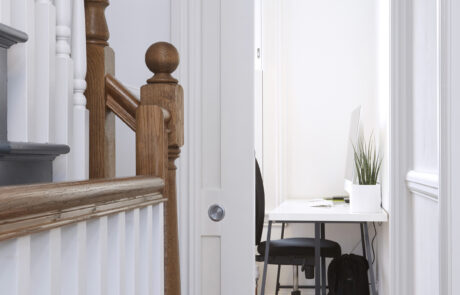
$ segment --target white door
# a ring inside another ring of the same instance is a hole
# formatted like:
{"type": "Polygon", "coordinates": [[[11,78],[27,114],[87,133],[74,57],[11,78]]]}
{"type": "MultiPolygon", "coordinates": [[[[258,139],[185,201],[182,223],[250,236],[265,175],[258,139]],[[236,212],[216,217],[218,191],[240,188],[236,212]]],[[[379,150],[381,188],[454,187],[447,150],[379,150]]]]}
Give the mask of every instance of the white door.
{"type": "Polygon", "coordinates": [[[201,49],[201,162],[201,192],[198,199],[200,211],[198,218],[199,229],[197,245],[201,277],[198,282],[201,286],[200,295],[216,295],[253,294],[255,289],[254,272],[254,224],[255,214],[254,187],[255,183],[254,156],[254,2],[250,0],[202,0],[201,5],[201,30],[202,34],[201,49]],[[207,210],[214,204],[225,210],[225,215],[221,221],[211,221],[207,210]]]}

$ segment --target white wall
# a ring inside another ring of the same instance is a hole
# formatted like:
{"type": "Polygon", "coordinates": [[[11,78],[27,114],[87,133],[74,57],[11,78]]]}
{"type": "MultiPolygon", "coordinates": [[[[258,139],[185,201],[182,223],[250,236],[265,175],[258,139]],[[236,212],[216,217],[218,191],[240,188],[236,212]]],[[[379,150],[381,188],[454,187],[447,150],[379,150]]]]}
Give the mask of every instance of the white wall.
{"type": "MultiPolygon", "coordinates": [[[[352,110],[358,105],[362,105],[364,126],[368,134],[373,130],[378,133],[379,121],[377,115],[379,91],[385,91],[378,88],[378,34],[377,1],[354,0],[346,3],[342,1],[307,1],[293,0],[285,1],[269,0],[264,2],[265,9],[264,22],[265,29],[263,54],[264,64],[264,154],[264,173],[268,183],[276,183],[275,176],[271,175],[274,170],[281,170],[280,196],[269,196],[277,189],[268,187],[269,199],[296,198],[339,195],[344,194],[343,179],[345,168],[345,156],[347,148],[349,119],[352,110]],[[282,164],[276,163],[277,159],[277,154],[282,158],[282,164]]],[[[268,208],[277,205],[269,200],[268,208]]]]}
{"type": "MultiPolygon", "coordinates": [[[[106,15],[110,33],[109,45],[115,50],[115,61],[116,77],[135,94],[139,95],[139,89],[142,85],[146,84],[146,80],[152,76],[152,74],[145,65],[145,53],[148,47],[152,44],[159,41],[170,41],[170,0],[148,1],[150,0],[133,0],[129,1],[112,1],[106,11],[106,15]]],[[[135,134],[124,123],[117,119],[116,124],[116,174],[118,177],[135,175],[135,134]]]]}
{"type": "MultiPolygon", "coordinates": [[[[263,104],[264,128],[263,132],[264,148],[263,169],[267,199],[267,211],[284,199],[325,197],[345,194],[343,187],[350,115],[355,106],[361,105],[363,126],[368,136],[373,130],[384,154],[388,154],[389,80],[389,2],[385,0],[319,1],[291,0],[268,0],[264,2],[263,23],[264,28],[263,39],[264,100],[263,104]]],[[[340,242],[344,253],[354,252],[361,255],[359,227],[354,225],[327,225],[326,236],[340,242]]],[[[388,226],[380,226],[378,230],[383,239],[378,243],[383,250],[378,256],[386,261],[379,261],[379,279],[385,280],[384,284],[388,284],[388,226]]],[[[311,226],[289,225],[286,233],[290,236],[314,234],[311,226]]],[[[389,206],[386,160],[384,174],[384,205],[389,206]]],[[[275,267],[268,275],[268,290],[274,293],[275,279],[275,267]]],[[[291,283],[292,271],[286,267],[281,279],[291,283]]],[[[279,237],[279,232],[275,230],[274,237],[279,237]]],[[[371,225],[371,237],[374,232],[371,225]]]]}
{"type": "MultiPolygon", "coordinates": [[[[389,138],[390,122],[390,24],[390,0],[377,0],[376,8],[377,34],[377,96],[378,102],[376,106],[378,114],[378,136],[380,144],[380,148],[384,156],[384,160],[382,164],[382,206],[391,214],[390,189],[390,142],[389,138]]],[[[379,225],[378,229],[377,250],[377,275],[379,294],[390,294],[390,289],[391,283],[390,276],[391,272],[390,267],[390,236],[389,223],[384,223],[379,225]]]]}
{"type": "Polygon", "coordinates": [[[376,28],[376,2],[367,0],[341,1],[314,1],[292,0],[286,2],[284,13],[283,32],[285,39],[285,67],[283,71],[285,85],[283,98],[286,102],[285,133],[285,193],[287,198],[296,198],[338,195],[343,194],[343,182],[348,141],[348,130],[351,111],[358,105],[362,105],[364,126],[372,130],[376,124],[375,106],[377,102],[376,85],[377,81],[376,28]]]}

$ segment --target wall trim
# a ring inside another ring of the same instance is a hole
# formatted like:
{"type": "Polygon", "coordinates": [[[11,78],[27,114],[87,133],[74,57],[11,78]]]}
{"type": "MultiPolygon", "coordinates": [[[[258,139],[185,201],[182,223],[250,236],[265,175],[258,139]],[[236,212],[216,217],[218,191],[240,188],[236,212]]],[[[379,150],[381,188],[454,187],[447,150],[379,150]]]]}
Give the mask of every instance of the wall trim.
{"type": "Polygon", "coordinates": [[[405,180],[407,172],[410,168],[410,155],[409,151],[411,146],[410,138],[411,130],[410,124],[411,120],[410,103],[412,81],[411,80],[412,26],[411,1],[390,0],[390,22],[391,26],[390,31],[390,146],[390,202],[389,215],[390,255],[389,294],[412,294],[411,286],[413,279],[411,273],[410,239],[407,213],[410,207],[409,199],[405,197],[408,193],[407,185],[405,180]]]}
{"type": "Polygon", "coordinates": [[[454,30],[458,32],[454,23],[454,19],[453,15],[460,13],[457,7],[455,12],[452,11],[454,2],[451,0],[438,0],[438,64],[439,78],[438,101],[439,133],[439,169],[440,173],[439,178],[439,237],[439,294],[453,295],[453,282],[452,278],[458,276],[458,274],[453,273],[453,256],[455,247],[453,247],[453,223],[452,212],[457,212],[459,208],[456,208],[452,199],[454,194],[459,192],[455,190],[454,180],[458,179],[458,169],[458,157],[454,156],[453,151],[457,151],[460,148],[457,135],[460,131],[456,119],[460,114],[460,110],[457,103],[455,109],[454,104],[455,100],[453,97],[458,93],[452,93],[454,90],[453,61],[454,62],[453,54],[458,54],[453,48],[453,43],[459,41],[454,39],[454,30]]]}
{"type": "Polygon", "coordinates": [[[414,170],[410,170],[407,174],[406,178],[407,186],[410,192],[415,196],[424,197],[437,202],[439,195],[439,178],[438,174],[434,173],[429,173],[419,172],[414,170]]]}
{"type": "Polygon", "coordinates": [[[200,221],[199,217],[200,208],[197,201],[200,196],[201,154],[201,115],[200,111],[201,105],[201,53],[201,0],[171,0],[170,9],[171,42],[179,51],[181,62],[174,74],[178,79],[184,90],[184,129],[186,145],[182,149],[181,156],[178,162],[178,172],[177,177],[179,225],[179,238],[181,273],[181,288],[183,294],[192,295],[201,294],[200,277],[201,272],[200,259],[200,239],[197,234],[200,229],[200,221]]]}

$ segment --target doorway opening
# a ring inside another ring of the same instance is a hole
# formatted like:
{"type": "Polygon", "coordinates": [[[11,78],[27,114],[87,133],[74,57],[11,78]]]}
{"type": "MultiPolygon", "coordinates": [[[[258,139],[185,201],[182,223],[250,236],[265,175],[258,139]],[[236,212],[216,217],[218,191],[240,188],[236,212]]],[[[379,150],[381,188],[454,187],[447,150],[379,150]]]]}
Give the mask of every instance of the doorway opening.
{"type": "MultiPolygon", "coordinates": [[[[257,48],[255,106],[255,143],[256,157],[260,164],[264,182],[266,199],[265,204],[267,212],[287,199],[321,198],[346,195],[343,184],[348,142],[348,130],[351,111],[358,106],[362,106],[361,125],[365,139],[373,136],[380,151],[384,158],[381,176],[383,208],[390,212],[389,185],[389,161],[390,157],[389,138],[390,102],[390,2],[374,0],[325,1],[285,0],[256,0],[256,26],[255,43],[257,48]]],[[[377,235],[374,243],[376,259],[373,265],[376,271],[379,288],[389,290],[389,282],[380,278],[389,277],[389,230],[386,224],[376,225],[376,233],[371,226],[371,236],[377,235]]],[[[361,239],[359,229],[351,225],[327,225],[327,238],[340,242],[343,253],[360,253],[361,239]]],[[[284,235],[295,237],[313,237],[313,226],[289,224],[284,235]]],[[[276,281],[276,267],[269,268],[267,283],[267,294],[271,294],[276,281]]],[[[281,282],[292,283],[292,270],[287,267],[281,274],[281,282]]],[[[281,227],[273,227],[272,237],[280,238],[281,227]]],[[[301,285],[314,283],[301,276],[301,285]]],[[[267,236],[264,231],[262,241],[267,236]]],[[[258,265],[261,275],[262,265],[258,265]]]]}

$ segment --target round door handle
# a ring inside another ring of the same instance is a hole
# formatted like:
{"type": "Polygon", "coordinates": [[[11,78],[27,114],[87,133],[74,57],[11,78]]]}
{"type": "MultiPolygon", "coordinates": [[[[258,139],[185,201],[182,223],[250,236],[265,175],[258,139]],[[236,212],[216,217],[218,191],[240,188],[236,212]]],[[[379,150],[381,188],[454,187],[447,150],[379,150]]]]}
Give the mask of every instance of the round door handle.
{"type": "Polygon", "coordinates": [[[211,205],[208,210],[208,215],[211,220],[215,222],[218,222],[222,220],[225,216],[225,211],[220,205],[214,204],[215,205],[211,205]]]}

